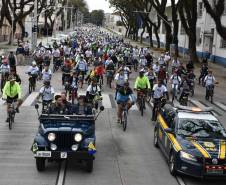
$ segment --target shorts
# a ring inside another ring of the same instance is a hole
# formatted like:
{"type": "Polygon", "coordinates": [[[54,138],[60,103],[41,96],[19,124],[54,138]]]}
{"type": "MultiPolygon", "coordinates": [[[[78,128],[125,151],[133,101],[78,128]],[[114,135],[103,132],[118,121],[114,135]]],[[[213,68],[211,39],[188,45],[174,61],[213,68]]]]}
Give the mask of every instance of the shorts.
{"type": "Polygon", "coordinates": [[[17,95],[13,97],[11,97],[7,96],[6,102],[9,104],[11,104],[16,101],[18,100],[18,95],[17,95]]]}

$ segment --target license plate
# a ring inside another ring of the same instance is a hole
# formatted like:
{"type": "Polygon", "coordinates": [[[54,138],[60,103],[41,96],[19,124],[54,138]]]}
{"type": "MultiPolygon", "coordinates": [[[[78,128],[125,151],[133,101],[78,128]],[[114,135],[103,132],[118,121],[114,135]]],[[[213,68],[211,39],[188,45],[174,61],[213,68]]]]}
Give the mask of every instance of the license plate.
{"type": "Polygon", "coordinates": [[[62,159],[66,159],[67,157],[67,152],[61,152],[61,157],[62,159]]]}
{"type": "Polygon", "coordinates": [[[223,174],[223,170],[209,169],[207,169],[207,174],[220,174],[218,175],[223,174]]]}
{"type": "Polygon", "coordinates": [[[51,151],[39,151],[36,153],[36,157],[50,158],[51,156],[51,151]]]}

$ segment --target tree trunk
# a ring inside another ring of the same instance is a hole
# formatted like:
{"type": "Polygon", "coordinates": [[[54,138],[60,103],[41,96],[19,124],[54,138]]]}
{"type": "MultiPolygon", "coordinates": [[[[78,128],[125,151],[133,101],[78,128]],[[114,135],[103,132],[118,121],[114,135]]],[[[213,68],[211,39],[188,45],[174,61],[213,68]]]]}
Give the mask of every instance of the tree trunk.
{"type": "Polygon", "coordinates": [[[143,41],[143,36],[145,32],[145,28],[147,27],[143,26],[143,31],[141,33],[140,38],[140,42],[142,45],[143,41]]]}
{"type": "Polygon", "coordinates": [[[170,45],[172,42],[172,31],[170,26],[166,23],[163,25],[165,25],[166,33],[166,43],[165,48],[168,52],[170,49],[170,45]]]}
{"type": "Polygon", "coordinates": [[[160,40],[158,32],[158,27],[154,27],[154,30],[156,38],[157,44],[157,48],[160,48],[160,40]]]}
{"type": "Polygon", "coordinates": [[[195,43],[196,37],[196,33],[193,34],[192,32],[189,36],[189,54],[190,58],[193,62],[197,62],[198,60],[196,46],[196,41],[195,43]]]}
{"type": "Polygon", "coordinates": [[[22,31],[21,39],[23,42],[25,35],[25,27],[22,21],[20,21],[22,20],[18,21],[18,23],[22,31]]]}
{"type": "MultiPolygon", "coordinates": [[[[14,20],[13,23],[13,38],[12,35],[12,30],[10,30],[10,35],[8,43],[9,45],[13,43],[15,35],[16,29],[17,20],[14,20]]],[[[12,26],[12,25],[11,24],[11,26],[12,26]]]]}
{"type": "Polygon", "coordinates": [[[149,26],[147,27],[149,36],[150,47],[153,48],[154,47],[153,43],[152,34],[153,30],[152,32],[152,26],[149,26]]]}

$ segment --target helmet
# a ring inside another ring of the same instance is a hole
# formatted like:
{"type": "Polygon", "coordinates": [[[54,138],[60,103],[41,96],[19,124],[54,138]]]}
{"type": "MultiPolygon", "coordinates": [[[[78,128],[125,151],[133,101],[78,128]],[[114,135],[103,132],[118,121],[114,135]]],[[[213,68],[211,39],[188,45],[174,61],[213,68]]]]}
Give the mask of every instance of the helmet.
{"type": "Polygon", "coordinates": [[[4,64],[8,64],[8,62],[7,58],[4,58],[3,63],[4,64]]]}
{"type": "Polygon", "coordinates": [[[16,81],[16,78],[12,75],[11,74],[8,78],[8,79],[11,83],[11,81],[16,81]]]}
{"type": "Polygon", "coordinates": [[[36,66],[37,65],[35,61],[32,61],[32,65],[36,66]]]}
{"type": "Polygon", "coordinates": [[[50,85],[50,81],[44,81],[44,85],[49,86],[50,85]]]}
{"type": "Polygon", "coordinates": [[[142,69],[138,72],[140,73],[144,73],[145,72],[144,69],[142,69]]]}

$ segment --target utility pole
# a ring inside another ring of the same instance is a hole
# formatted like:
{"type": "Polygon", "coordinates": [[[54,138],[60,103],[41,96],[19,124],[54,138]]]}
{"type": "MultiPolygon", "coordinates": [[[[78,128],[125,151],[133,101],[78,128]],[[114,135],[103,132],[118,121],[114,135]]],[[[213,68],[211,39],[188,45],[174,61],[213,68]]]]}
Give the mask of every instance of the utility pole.
{"type": "Polygon", "coordinates": [[[72,31],[73,31],[73,27],[74,29],[73,24],[73,6],[71,9],[71,21],[70,26],[72,31]]]}
{"type": "Polygon", "coordinates": [[[37,0],[34,0],[34,11],[32,19],[32,50],[36,50],[35,49],[37,45],[37,31],[38,27],[37,22],[37,11],[38,7],[37,0]]]}
{"type": "Polygon", "coordinates": [[[64,7],[64,19],[65,17],[64,24],[64,31],[66,31],[67,27],[67,23],[68,13],[67,9],[68,5],[68,0],[66,0],[66,7],[64,7]]]}

